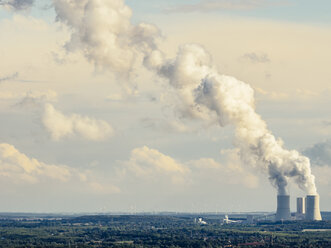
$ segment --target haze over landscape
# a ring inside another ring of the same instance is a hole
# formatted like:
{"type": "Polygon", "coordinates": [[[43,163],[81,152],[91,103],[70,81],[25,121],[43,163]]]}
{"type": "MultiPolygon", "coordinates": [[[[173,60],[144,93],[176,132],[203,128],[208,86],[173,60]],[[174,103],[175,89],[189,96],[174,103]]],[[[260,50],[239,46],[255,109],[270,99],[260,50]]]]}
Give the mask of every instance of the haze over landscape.
{"type": "Polygon", "coordinates": [[[185,1],[81,0],[77,1],[63,0],[44,1],[22,0],[0,0],[0,129],[0,180],[1,212],[134,212],[161,211],[208,212],[275,211],[277,193],[291,193],[293,205],[295,197],[319,193],[321,211],[331,211],[331,70],[331,17],[329,13],[331,3],[327,1],[278,1],[274,0],[246,1],[211,0],[185,1]]]}

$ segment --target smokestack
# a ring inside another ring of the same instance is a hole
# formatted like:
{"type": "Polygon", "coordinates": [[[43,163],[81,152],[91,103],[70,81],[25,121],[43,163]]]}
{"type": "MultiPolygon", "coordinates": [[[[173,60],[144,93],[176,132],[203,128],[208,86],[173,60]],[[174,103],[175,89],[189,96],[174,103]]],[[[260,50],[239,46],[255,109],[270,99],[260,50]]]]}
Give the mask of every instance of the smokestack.
{"type": "Polygon", "coordinates": [[[298,197],[297,200],[297,214],[305,214],[305,201],[304,197],[298,197]]]}
{"type": "Polygon", "coordinates": [[[277,195],[277,208],[276,217],[276,221],[285,220],[289,220],[291,216],[290,211],[290,196],[288,195],[277,195]]]}
{"type": "Polygon", "coordinates": [[[306,200],[306,220],[322,220],[319,207],[319,195],[307,195],[306,200]]]}

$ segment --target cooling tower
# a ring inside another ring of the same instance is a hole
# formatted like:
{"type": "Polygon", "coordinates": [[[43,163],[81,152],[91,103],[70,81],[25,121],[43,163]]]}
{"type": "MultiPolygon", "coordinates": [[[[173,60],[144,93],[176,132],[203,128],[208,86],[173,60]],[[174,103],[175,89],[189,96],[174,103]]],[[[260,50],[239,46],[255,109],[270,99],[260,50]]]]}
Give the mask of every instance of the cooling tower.
{"type": "Polygon", "coordinates": [[[319,196],[317,195],[307,195],[306,200],[306,217],[305,215],[306,220],[322,220],[319,207],[319,196]]]}
{"type": "Polygon", "coordinates": [[[298,197],[297,200],[297,214],[304,214],[305,212],[305,199],[302,197],[298,197]]]}
{"type": "Polygon", "coordinates": [[[288,195],[277,195],[277,204],[276,221],[285,220],[289,220],[291,216],[290,211],[290,196],[288,195]]]}

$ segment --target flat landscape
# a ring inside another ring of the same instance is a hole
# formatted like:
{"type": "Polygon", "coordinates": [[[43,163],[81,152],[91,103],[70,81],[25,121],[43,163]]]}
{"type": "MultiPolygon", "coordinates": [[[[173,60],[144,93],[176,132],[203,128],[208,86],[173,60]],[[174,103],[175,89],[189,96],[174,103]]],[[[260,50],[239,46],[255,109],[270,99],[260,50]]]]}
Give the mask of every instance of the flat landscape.
{"type": "Polygon", "coordinates": [[[223,214],[170,214],[112,215],[97,215],[75,216],[19,214],[2,214],[0,224],[0,247],[331,247],[331,213],[323,212],[323,216],[326,220],[317,222],[289,221],[283,223],[266,220],[261,220],[252,224],[245,223],[244,214],[230,214],[228,218],[242,222],[227,224],[223,223],[223,214]],[[196,218],[202,218],[207,224],[199,224],[196,218]]]}

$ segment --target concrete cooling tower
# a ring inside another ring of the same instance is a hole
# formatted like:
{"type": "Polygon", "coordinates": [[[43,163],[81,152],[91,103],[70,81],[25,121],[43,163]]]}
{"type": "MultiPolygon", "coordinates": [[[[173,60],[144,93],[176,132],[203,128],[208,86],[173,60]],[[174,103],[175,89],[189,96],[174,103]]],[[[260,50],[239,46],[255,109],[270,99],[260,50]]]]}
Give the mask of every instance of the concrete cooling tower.
{"type": "Polygon", "coordinates": [[[297,200],[297,214],[305,214],[305,199],[302,197],[298,197],[297,200]]]}
{"type": "Polygon", "coordinates": [[[276,221],[287,220],[289,220],[291,216],[290,211],[290,196],[288,195],[277,195],[277,204],[276,221]]]}
{"type": "Polygon", "coordinates": [[[319,196],[317,195],[307,195],[306,200],[306,214],[305,216],[306,220],[322,220],[319,207],[319,196]]]}

